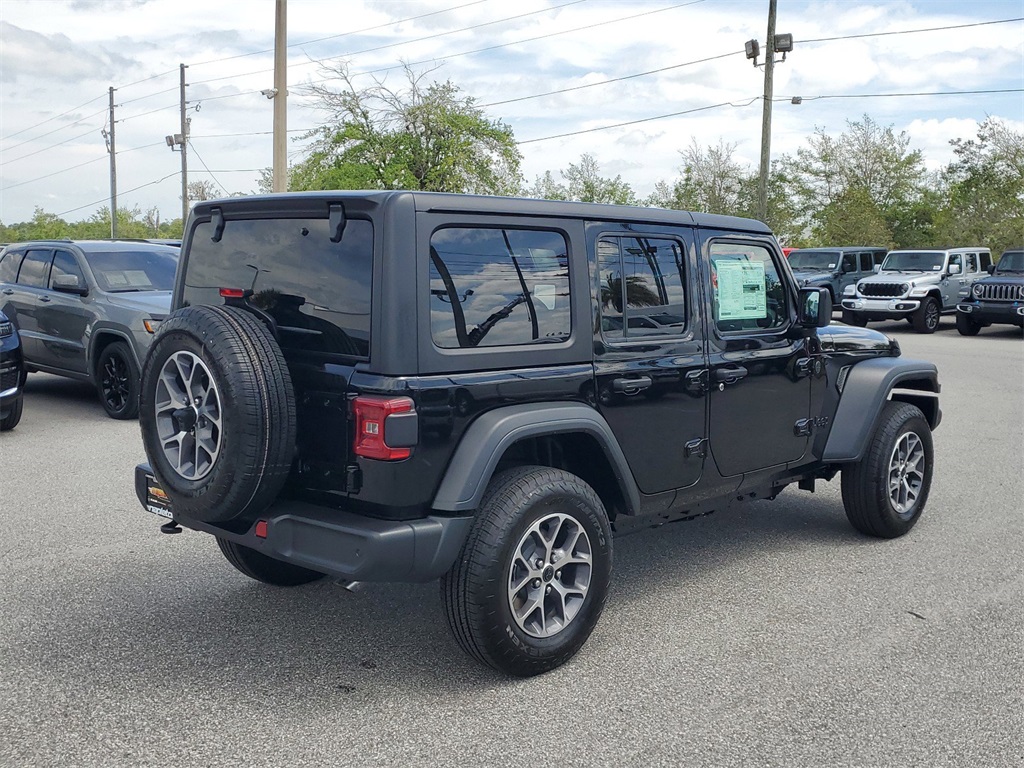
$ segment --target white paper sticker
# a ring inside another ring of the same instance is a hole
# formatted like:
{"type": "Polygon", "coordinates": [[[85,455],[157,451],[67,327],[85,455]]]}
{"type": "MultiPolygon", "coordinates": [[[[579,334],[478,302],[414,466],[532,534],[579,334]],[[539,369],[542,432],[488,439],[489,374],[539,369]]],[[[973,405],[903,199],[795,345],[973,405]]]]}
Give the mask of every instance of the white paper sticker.
{"type": "Polygon", "coordinates": [[[762,319],[767,316],[767,305],[765,281],[765,265],[761,262],[722,261],[717,261],[719,309],[718,318],[722,320],[762,319]]]}

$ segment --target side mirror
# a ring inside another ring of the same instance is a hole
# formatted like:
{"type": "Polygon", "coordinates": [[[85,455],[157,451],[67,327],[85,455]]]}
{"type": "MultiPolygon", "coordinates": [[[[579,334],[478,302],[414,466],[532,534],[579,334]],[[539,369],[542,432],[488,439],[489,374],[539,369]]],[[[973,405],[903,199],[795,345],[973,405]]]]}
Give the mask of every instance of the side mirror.
{"type": "Polygon", "coordinates": [[[88,288],[82,285],[78,275],[68,274],[58,275],[53,278],[52,285],[53,290],[59,292],[79,295],[84,296],[88,294],[88,288]]]}
{"type": "Polygon", "coordinates": [[[996,265],[992,264],[991,264],[987,266],[987,271],[989,275],[993,275],[994,274],[996,269],[996,265]]]}
{"type": "Polygon", "coordinates": [[[948,274],[951,275],[961,274],[963,268],[958,264],[950,264],[948,270],[948,274]]]}
{"type": "Polygon", "coordinates": [[[881,264],[875,264],[872,270],[875,274],[876,273],[880,272],[881,268],[881,264]]]}
{"type": "Polygon", "coordinates": [[[831,323],[832,311],[832,301],[830,291],[826,288],[801,288],[799,294],[798,324],[807,328],[818,328],[827,326],[831,323]]]}

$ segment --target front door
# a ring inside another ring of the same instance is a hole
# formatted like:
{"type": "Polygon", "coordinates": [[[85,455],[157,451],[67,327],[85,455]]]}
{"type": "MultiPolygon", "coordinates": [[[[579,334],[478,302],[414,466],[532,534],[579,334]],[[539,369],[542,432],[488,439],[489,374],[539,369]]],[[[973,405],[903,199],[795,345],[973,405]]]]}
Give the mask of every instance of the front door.
{"type": "Polygon", "coordinates": [[[702,250],[706,257],[705,284],[709,296],[710,442],[711,454],[722,476],[733,476],[798,460],[803,456],[809,444],[811,379],[814,365],[808,340],[794,328],[796,297],[783,277],[782,255],[765,239],[745,238],[704,230],[702,250]]]}
{"type": "Polygon", "coordinates": [[[53,289],[55,278],[64,275],[72,275],[78,278],[80,286],[87,287],[84,273],[75,256],[69,251],[57,250],[53,258],[47,290],[40,294],[36,317],[40,334],[39,364],[67,371],[88,373],[86,346],[88,342],[88,332],[93,320],[92,298],[86,298],[77,294],[57,291],[53,289]]]}
{"type": "Polygon", "coordinates": [[[587,237],[595,278],[594,286],[596,310],[594,353],[598,408],[614,432],[640,490],[649,495],[693,485],[701,477],[706,453],[706,363],[704,353],[704,329],[695,277],[697,272],[691,231],[685,228],[655,227],[642,229],[609,223],[589,223],[587,237]]]}

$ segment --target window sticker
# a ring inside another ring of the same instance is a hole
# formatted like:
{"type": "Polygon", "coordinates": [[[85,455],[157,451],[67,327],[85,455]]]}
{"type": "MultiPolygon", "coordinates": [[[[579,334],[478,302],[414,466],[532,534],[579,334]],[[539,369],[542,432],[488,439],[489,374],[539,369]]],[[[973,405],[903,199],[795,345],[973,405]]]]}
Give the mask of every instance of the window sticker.
{"type": "Polygon", "coordinates": [[[767,316],[767,305],[765,285],[765,265],[760,262],[745,262],[718,260],[717,265],[719,301],[719,320],[738,320],[763,318],[767,316]]]}

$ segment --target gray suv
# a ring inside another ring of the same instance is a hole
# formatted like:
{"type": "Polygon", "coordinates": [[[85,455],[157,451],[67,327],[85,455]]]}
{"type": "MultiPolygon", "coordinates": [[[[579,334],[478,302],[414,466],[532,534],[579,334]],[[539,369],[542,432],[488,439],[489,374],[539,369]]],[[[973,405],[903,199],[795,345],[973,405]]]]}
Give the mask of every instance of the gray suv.
{"type": "Polygon", "coordinates": [[[21,334],[26,372],[42,371],[94,382],[107,415],[118,420],[137,417],[140,368],[157,327],[168,313],[179,249],[167,246],[142,242],[63,240],[25,242],[8,246],[0,259],[0,307],[21,334]]]}
{"type": "Polygon", "coordinates": [[[955,314],[957,303],[967,297],[974,283],[985,276],[992,262],[989,248],[968,247],[964,248],[901,250],[891,251],[883,262],[880,273],[864,279],[845,289],[842,300],[842,318],[845,323],[862,327],[872,320],[907,319],[918,333],[932,333],[937,329],[942,314],[955,314]]]}
{"type": "Polygon", "coordinates": [[[829,290],[834,306],[837,306],[847,286],[854,285],[862,278],[872,275],[885,259],[887,249],[883,247],[855,246],[840,246],[840,247],[796,249],[789,253],[789,264],[800,287],[823,287],[829,290]]]}

